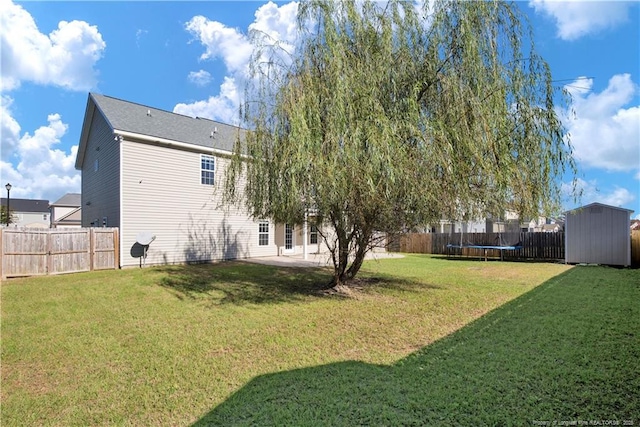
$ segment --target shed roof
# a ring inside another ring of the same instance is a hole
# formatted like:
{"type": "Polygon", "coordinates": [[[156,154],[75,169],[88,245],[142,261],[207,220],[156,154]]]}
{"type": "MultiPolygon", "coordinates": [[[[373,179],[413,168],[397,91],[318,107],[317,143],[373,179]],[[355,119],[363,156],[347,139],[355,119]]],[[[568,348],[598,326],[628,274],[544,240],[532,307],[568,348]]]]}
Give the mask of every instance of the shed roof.
{"type": "Polygon", "coordinates": [[[603,204],[598,202],[594,202],[577,208],[575,208],[565,212],[565,214],[575,214],[577,210],[578,211],[582,209],[584,209],[592,207],[600,207],[617,210],[629,212],[627,213],[633,213],[634,211],[629,209],[603,204]]]}

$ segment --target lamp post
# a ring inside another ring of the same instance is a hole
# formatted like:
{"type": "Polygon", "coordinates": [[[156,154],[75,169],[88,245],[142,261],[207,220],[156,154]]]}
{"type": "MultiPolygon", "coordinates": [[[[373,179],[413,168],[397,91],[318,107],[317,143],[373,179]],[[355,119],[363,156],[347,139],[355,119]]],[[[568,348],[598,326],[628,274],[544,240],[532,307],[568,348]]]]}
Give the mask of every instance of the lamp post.
{"type": "Polygon", "coordinates": [[[8,182],[5,186],[5,187],[7,191],[7,204],[6,219],[6,223],[7,227],[9,226],[10,222],[10,191],[12,187],[13,186],[9,183],[8,182]]]}

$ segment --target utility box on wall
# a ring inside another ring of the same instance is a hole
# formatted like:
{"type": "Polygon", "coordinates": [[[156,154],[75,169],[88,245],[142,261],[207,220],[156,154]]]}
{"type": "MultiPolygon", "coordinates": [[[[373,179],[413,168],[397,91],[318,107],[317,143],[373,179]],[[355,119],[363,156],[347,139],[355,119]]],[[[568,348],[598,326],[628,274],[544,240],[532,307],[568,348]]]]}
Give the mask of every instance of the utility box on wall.
{"type": "Polygon", "coordinates": [[[565,229],[565,262],[572,264],[582,263],[624,266],[629,266],[631,262],[630,217],[632,210],[610,206],[599,203],[593,203],[588,205],[566,212],[565,229]]]}

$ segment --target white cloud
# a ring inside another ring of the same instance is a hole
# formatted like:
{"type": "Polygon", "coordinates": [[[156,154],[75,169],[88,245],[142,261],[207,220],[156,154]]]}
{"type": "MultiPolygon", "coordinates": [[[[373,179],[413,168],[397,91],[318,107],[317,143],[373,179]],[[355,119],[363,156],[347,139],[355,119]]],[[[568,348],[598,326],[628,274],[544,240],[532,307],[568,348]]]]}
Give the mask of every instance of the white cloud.
{"type": "Polygon", "coordinates": [[[0,4],[0,26],[3,30],[0,34],[0,50],[2,54],[2,63],[0,79],[0,89],[4,91],[18,88],[22,81],[31,81],[39,84],[54,85],[73,90],[88,90],[96,86],[96,77],[95,64],[101,57],[106,45],[96,26],[92,26],[83,21],[60,21],[57,29],[46,35],[40,32],[32,16],[19,5],[14,4],[10,1],[2,0],[0,4]]]}
{"type": "MultiPolygon", "coordinates": [[[[189,32],[204,46],[205,50],[199,60],[210,60],[221,59],[226,66],[227,75],[220,87],[219,94],[190,104],[181,103],[174,106],[174,112],[194,116],[206,117],[234,124],[238,124],[238,112],[241,99],[241,90],[248,77],[250,59],[255,50],[250,36],[235,28],[228,27],[219,22],[210,20],[202,16],[195,16],[185,25],[185,29],[189,32]]],[[[249,25],[248,32],[253,32],[262,36],[270,43],[278,43],[288,52],[292,52],[296,37],[297,28],[296,24],[298,5],[297,1],[278,6],[271,1],[259,7],[255,13],[254,22],[249,25]]]]}
{"type": "Polygon", "coordinates": [[[147,30],[139,29],[136,32],[136,45],[139,49],[140,47],[140,41],[142,38],[144,36],[148,34],[148,32],[147,30]]]}
{"type": "Polygon", "coordinates": [[[194,16],[184,27],[198,39],[205,48],[205,52],[200,57],[201,60],[221,58],[224,62],[226,67],[229,72],[235,73],[244,71],[248,63],[252,51],[252,47],[246,36],[236,29],[228,27],[221,23],[216,21],[212,21],[202,16],[194,16]]]}
{"type": "Polygon", "coordinates": [[[571,136],[575,157],[584,167],[604,169],[610,171],[637,172],[640,168],[640,106],[624,107],[633,100],[638,91],[638,87],[631,79],[630,74],[620,74],[611,78],[606,89],[599,93],[592,91],[593,81],[589,79],[580,79],[566,87],[573,97],[572,105],[575,117],[566,112],[562,113],[568,118],[564,121],[571,136]]]}
{"type": "MultiPolygon", "coordinates": [[[[79,192],[81,187],[81,176],[75,169],[75,160],[77,152],[77,145],[73,146],[68,153],[55,147],[67,131],[68,125],[62,122],[60,114],[50,114],[47,118],[48,124],[40,127],[31,134],[27,132],[20,136],[20,126],[11,115],[9,98],[7,104],[2,106],[2,123],[3,131],[2,136],[3,158],[0,164],[0,170],[2,174],[2,180],[13,183],[12,193],[15,197],[42,198],[54,200],[69,192],[79,192]],[[4,150],[5,146],[10,148],[20,160],[16,167],[9,162],[4,150]],[[5,128],[11,130],[5,134],[5,128]]],[[[3,102],[7,97],[3,97],[3,102]]]]}
{"type": "Polygon", "coordinates": [[[566,40],[574,40],[586,35],[608,29],[625,22],[628,18],[628,12],[633,2],[573,0],[560,1],[556,0],[530,0],[529,5],[534,8],[536,12],[550,16],[555,20],[559,38],[566,40]]]}
{"type": "Polygon", "coordinates": [[[176,113],[196,117],[201,117],[208,118],[231,124],[239,124],[239,113],[240,95],[234,79],[227,76],[220,88],[220,94],[217,96],[211,96],[206,100],[197,101],[189,104],[184,103],[180,103],[175,106],[173,111],[176,113]]]}
{"type": "MultiPolygon", "coordinates": [[[[638,196],[626,188],[615,186],[611,189],[606,191],[601,190],[596,180],[592,180],[586,181],[582,179],[578,178],[576,184],[577,190],[581,192],[580,205],[586,205],[595,202],[606,204],[612,206],[622,207],[626,208],[632,204],[638,196]]],[[[562,187],[563,193],[568,197],[570,197],[572,185],[564,183],[562,187]]]]}
{"type": "Polygon", "coordinates": [[[271,41],[283,43],[282,47],[287,51],[291,53],[297,37],[297,22],[298,2],[292,2],[279,7],[271,1],[257,9],[255,16],[255,21],[249,27],[249,31],[259,32],[268,37],[271,41]]]}
{"type": "Polygon", "coordinates": [[[206,86],[212,81],[212,77],[210,73],[206,71],[202,69],[196,72],[193,71],[188,74],[188,80],[192,83],[196,84],[198,86],[202,87],[206,86]]]}
{"type": "Polygon", "coordinates": [[[20,125],[12,116],[11,109],[13,103],[13,99],[7,95],[3,95],[0,99],[0,146],[2,157],[6,159],[12,156],[19,143],[20,125]]]}

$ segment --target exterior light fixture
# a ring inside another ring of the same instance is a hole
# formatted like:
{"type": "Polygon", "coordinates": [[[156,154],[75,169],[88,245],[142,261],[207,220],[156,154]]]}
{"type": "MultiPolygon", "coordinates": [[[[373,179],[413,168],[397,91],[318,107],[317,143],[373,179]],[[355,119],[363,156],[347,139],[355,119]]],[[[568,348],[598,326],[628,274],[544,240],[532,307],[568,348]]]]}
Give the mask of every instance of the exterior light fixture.
{"type": "Polygon", "coordinates": [[[8,182],[5,186],[5,187],[7,191],[7,204],[6,219],[6,223],[7,227],[9,226],[10,222],[10,191],[12,187],[13,186],[9,183],[8,182]]]}

